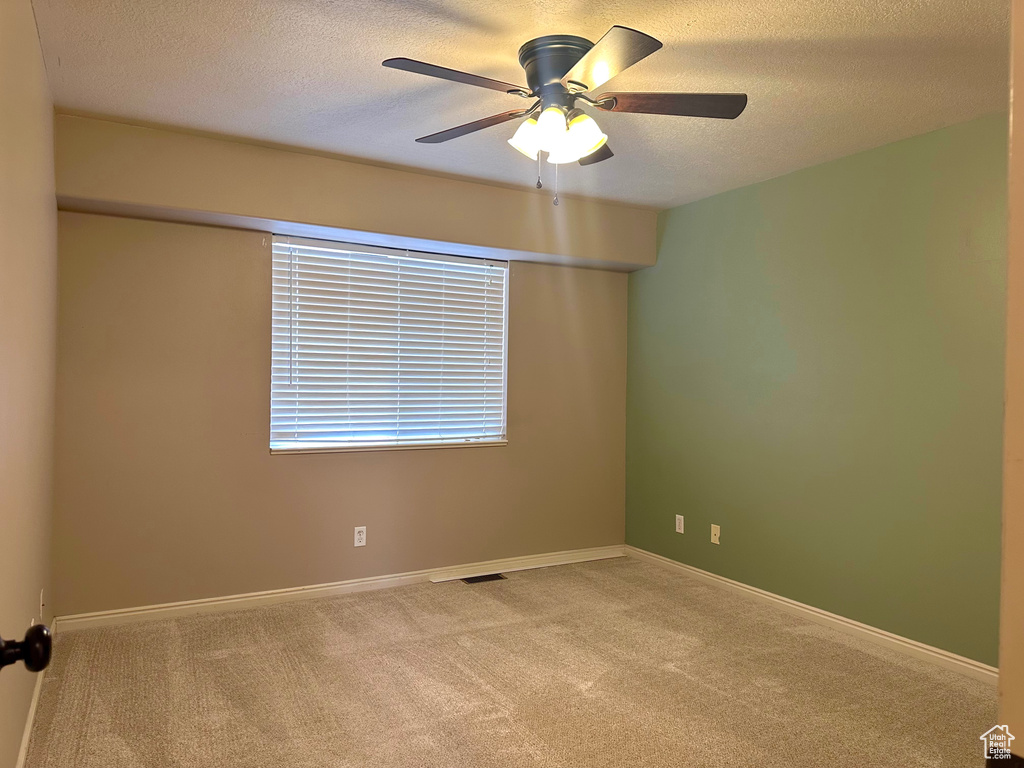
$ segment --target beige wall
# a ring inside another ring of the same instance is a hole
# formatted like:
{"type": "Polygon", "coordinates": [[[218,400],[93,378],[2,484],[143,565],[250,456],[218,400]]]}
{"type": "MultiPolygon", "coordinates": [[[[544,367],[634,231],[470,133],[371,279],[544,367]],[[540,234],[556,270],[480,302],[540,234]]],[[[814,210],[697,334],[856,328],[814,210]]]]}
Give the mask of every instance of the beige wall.
{"type": "MultiPolygon", "coordinates": [[[[1024,0],[1014,0],[1012,16],[1012,61],[1011,84],[1013,95],[1011,102],[1007,325],[1003,490],[1003,541],[999,665],[999,723],[1008,725],[1011,732],[1024,739],[1024,557],[1020,557],[1024,549],[1024,0]]],[[[1016,747],[1014,753],[1024,755],[1024,747],[1016,747]]]]}
{"type": "Polygon", "coordinates": [[[626,274],[523,263],[511,265],[508,380],[509,446],[497,447],[270,456],[269,422],[271,263],[268,237],[262,233],[61,212],[57,464],[54,546],[56,611],[68,614],[319,583],[520,555],[621,543],[624,536],[624,481],[626,274]],[[368,546],[352,547],[352,528],[368,525],[368,546]]]}
{"type": "MultiPolygon", "coordinates": [[[[56,209],[54,192],[52,108],[29,0],[4,0],[0,5],[0,636],[20,639],[32,618],[39,619],[39,590],[47,585],[52,431],[56,261],[56,209]]],[[[0,766],[14,765],[35,678],[20,665],[0,672],[0,766]]]]}
{"type": "Polygon", "coordinates": [[[437,243],[455,244],[463,255],[478,255],[481,248],[502,250],[508,258],[627,270],[654,264],[656,256],[656,213],[652,210],[568,197],[554,207],[548,190],[503,187],[357,163],[334,158],[179,132],[64,115],[57,117],[57,186],[62,209],[132,215],[136,217],[208,223],[360,242],[359,236],[370,234],[375,244],[429,250],[437,243]]]}

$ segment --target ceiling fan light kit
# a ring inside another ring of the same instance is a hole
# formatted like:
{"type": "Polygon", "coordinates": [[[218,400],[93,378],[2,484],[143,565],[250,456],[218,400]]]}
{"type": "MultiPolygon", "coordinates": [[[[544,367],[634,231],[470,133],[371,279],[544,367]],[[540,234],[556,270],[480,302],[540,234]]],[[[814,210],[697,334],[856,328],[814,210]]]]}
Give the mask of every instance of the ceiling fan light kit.
{"type": "Polygon", "coordinates": [[[704,94],[612,92],[594,96],[590,93],[624,70],[660,49],[663,43],[648,35],[626,27],[614,26],[595,44],[584,38],[570,35],[549,35],[530,40],[519,49],[519,61],[524,70],[528,88],[405,58],[395,58],[384,61],[383,66],[500,91],[516,97],[535,100],[528,108],[501,113],[417,139],[421,143],[440,143],[512,120],[523,120],[508,144],[535,162],[543,152],[548,162],[556,165],[577,162],[586,167],[614,156],[607,143],[608,138],[593,118],[581,109],[579,103],[604,111],[727,119],[737,118],[747,105],[746,94],[704,94]]]}
{"type": "Polygon", "coordinates": [[[559,145],[567,132],[566,112],[560,106],[552,105],[543,107],[537,121],[537,131],[539,145],[542,151],[550,152],[559,145]]]}
{"type": "Polygon", "coordinates": [[[536,160],[540,149],[540,138],[537,119],[533,117],[529,117],[520,124],[520,125],[513,136],[507,142],[515,149],[532,160],[536,160]]]}

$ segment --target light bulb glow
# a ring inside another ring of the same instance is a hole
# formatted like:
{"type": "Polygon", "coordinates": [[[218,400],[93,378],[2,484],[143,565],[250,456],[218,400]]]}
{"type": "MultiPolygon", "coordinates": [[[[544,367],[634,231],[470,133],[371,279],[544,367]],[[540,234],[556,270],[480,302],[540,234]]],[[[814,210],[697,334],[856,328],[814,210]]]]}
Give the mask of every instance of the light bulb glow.
{"type": "Polygon", "coordinates": [[[608,81],[611,76],[609,65],[606,61],[598,61],[593,68],[590,79],[591,83],[590,88],[592,89],[598,87],[608,81]]]}
{"type": "Polygon", "coordinates": [[[590,155],[606,143],[607,137],[592,118],[584,113],[579,113],[569,121],[568,129],[556,147],[551,150],[548,157],[548,163],[559,164],[575,162],[584,157],[590,155]]]}
{"type": "Polygon", "coordinates": [[[558,107],[552,106],[544,109],[538,119],[537,124],[539,139],[539,149],[549,153],[553,152],[561,143],[567,133],[567,126],[565,113],[558,107]]]}
{"type": "Polygon", "coordinates": [[[540,145],[540,135],[538,129],[538,122],[535,118],[531,117],[521,123],[514,136],[507,141],[515,149],[531,159],[536,161],[540,145]]]}

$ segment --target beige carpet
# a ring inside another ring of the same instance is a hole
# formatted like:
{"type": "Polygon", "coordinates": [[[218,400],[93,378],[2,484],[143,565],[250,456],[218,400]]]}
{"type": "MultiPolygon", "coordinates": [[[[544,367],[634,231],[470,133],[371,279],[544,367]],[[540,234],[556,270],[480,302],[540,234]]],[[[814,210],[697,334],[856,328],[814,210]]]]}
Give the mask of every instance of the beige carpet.
{"type": "Polygon", "coordinates": [[[996,723],[995,688],[821,627],[761,603],[650,564],[621,559],[514,573],[498,582],[429,584],[165,621],[58,634],[53,663],[45,679],[27,761],[28,768],[113,768],[144,766],[442,768],[569,767],[764,768],[771,767],[982,766],[980,734],[996,723]]]}

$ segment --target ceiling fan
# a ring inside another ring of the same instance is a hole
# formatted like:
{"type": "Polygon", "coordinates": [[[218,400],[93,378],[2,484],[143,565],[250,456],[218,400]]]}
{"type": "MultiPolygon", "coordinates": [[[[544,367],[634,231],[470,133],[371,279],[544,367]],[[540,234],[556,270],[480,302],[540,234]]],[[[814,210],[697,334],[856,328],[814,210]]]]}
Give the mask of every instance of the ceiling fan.
{"type": "Polygon", "coordinates": [[[570,35],[548,35],[528,41],[519,49],[519,61],[524,69],[528,88],[406,58],[392,58],[384,61],[383,66],[495,90],[534,101],[528,108],[504,112],[416,139],[419,143],[440,143],[509,121],[525,118],[508,144],[535,161],[543,151],[552,164],[576,162],[586,166],[613,157],[605,135],[594,120],[577,105],[577,101],[604,111],[731,119],[738,117],[747,105],[747,94],[714,94],[607,92],[592,97],[590,93],[624,70],[660,49],[663,43],[648,35],[624,26],[614,26],[595,44],[584,38],[570,35]]]}

